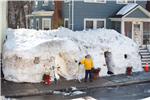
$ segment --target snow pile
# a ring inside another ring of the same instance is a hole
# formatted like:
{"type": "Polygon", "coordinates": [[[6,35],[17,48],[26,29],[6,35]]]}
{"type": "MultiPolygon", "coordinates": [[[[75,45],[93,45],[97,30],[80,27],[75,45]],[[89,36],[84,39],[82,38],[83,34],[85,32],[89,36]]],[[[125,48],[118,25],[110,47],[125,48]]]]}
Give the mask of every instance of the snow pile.
{"type": "Polygon", "coordinates": [[[130,11],[138,5],[139,4],[133,3],[129,3],[131,4],[128,4],[122,8],[118,13],[117,11],[117,15],[124,15],[130,11]]]}
{"type": "Polygon", "coordinates": [[[77,64],[75,60],[80,61],[86,54],[90,54],[93,58],[95,68],[100,67],[101,69],[100,76],[107,75],[107,68],[105,59],[104,52],[109,52],[111,55],[110,60],[111,60],[109,65],[112,71],[116,74],[125,73],[126,67],[128,66],[132,66],[134,71],[142,71],[140,57],[138,53],[138,46],[130,39],[124,36],[113,30],[103,29],[84,31],[79,31],[75,32],[65,28],[60,28],[56,30],[44,31],[40,30],[40,31],[25,29],[8,29],[7,36],[7,40],[4,45],[3,56],[3,60],[4,64],[3,69],[5,79],[17,82],[40,82],[44,73],[49,73],[54,79],[54,73],[58,79],[60,75],[68,80],[73,79],[80,79],[84,77],[84,67],[77,64]],[[53,70],[52,66],[55,66],[55,69],[53,70]],[[127,56],[125,59],[125,55],[127,56]]]}
{"type": "Polygon", "coordinates": [[[147,98],[140,99],[143,100],[150,100],[150,97],[145,97],[147,98]]]}
{"type": "Polygon", "coordinates": [[[11,98],[7,98],[4,96],[0,96],[0,100],[19,100],[17,99],[11,98]]]}

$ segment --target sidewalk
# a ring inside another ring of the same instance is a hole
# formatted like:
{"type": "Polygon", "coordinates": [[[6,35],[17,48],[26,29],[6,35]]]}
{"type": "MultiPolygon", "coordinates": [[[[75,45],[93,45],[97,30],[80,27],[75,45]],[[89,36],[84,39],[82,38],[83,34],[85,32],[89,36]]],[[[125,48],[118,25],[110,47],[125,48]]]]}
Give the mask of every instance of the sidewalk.
{"type": "Polygon", "coordinates": [[[52,84],[48,86],[49,85],[45,85],[42,83],[16,83],[4,80],[1,80],[1,94],[2,96],[13,97],[17,97],[33,95],[37,95],[41,94],[52,93],[57,90],[61,91],[69,89],[71,87],[75,87],[79,90],[83,90],[93,88],[110,87],[112,87],[126,85],[139,83],[150,82],[150,72],[136,72],[138,73],[133,73],[133,75],[131,76],[127,76],[123,74],[121,75],[116,75],[104,77],[101,77],[94,81],[90,83],[90,82],[85,83],[83,82],[79,83],[79,82],[74,80],[68,81],[67,81],[63,79],[58,80],[57,84],[52,83],[52,84]]]}

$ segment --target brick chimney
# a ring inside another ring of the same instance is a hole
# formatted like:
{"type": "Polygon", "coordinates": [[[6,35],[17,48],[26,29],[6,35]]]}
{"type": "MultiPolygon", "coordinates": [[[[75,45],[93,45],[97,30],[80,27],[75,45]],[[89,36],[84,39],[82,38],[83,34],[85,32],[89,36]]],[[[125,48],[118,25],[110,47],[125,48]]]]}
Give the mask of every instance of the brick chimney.
{"type": "Polygon", "coordinates": [[[62,5],[63,1],[55,0],[54,2],[55,6],[54,13],[52,20],[52,28],[55,29],[59,27],[60,25],[61,27],[63,23],[62,14],[62,5]]]}

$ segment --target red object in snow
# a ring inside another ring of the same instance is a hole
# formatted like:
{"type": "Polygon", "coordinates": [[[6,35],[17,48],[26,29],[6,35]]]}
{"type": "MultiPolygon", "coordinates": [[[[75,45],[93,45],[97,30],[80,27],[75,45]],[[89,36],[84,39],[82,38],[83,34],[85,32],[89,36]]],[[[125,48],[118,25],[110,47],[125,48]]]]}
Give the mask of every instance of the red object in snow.
{"type": "Polygon", "coordinates": [[[149,66],[147,62],[144,68],[145,72],[149,72],[149,66]]]}
{"type": "Polygon", "coordinates": [[[132,67],[127,67],[126,72],[127,75],[132,75],[132,67]]]}
{"type": "Polygon", "coordinates": [[[44,84],[49,85],[51,84],[51,79],[50,75],[44,74],[43,77],[44,84]]]}
{"type": "Polygon", "coordinates": [[[96,68],[98,69],[94,69],[92,70],[93,76],[94,81],[95,80],[99,77],[99,73],[101,70],[101,68],[96,68]]]}

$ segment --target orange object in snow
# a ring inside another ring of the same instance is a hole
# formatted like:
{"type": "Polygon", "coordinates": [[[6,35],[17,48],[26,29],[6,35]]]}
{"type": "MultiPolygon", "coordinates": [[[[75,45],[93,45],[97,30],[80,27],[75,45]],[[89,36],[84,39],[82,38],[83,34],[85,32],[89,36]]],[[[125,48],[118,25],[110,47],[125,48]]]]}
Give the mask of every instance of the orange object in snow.
{"type": "Polygon", "coordinates": [[[147,62],[144,68],[145,72],[149,72],[149,66],[147,62]]]}

